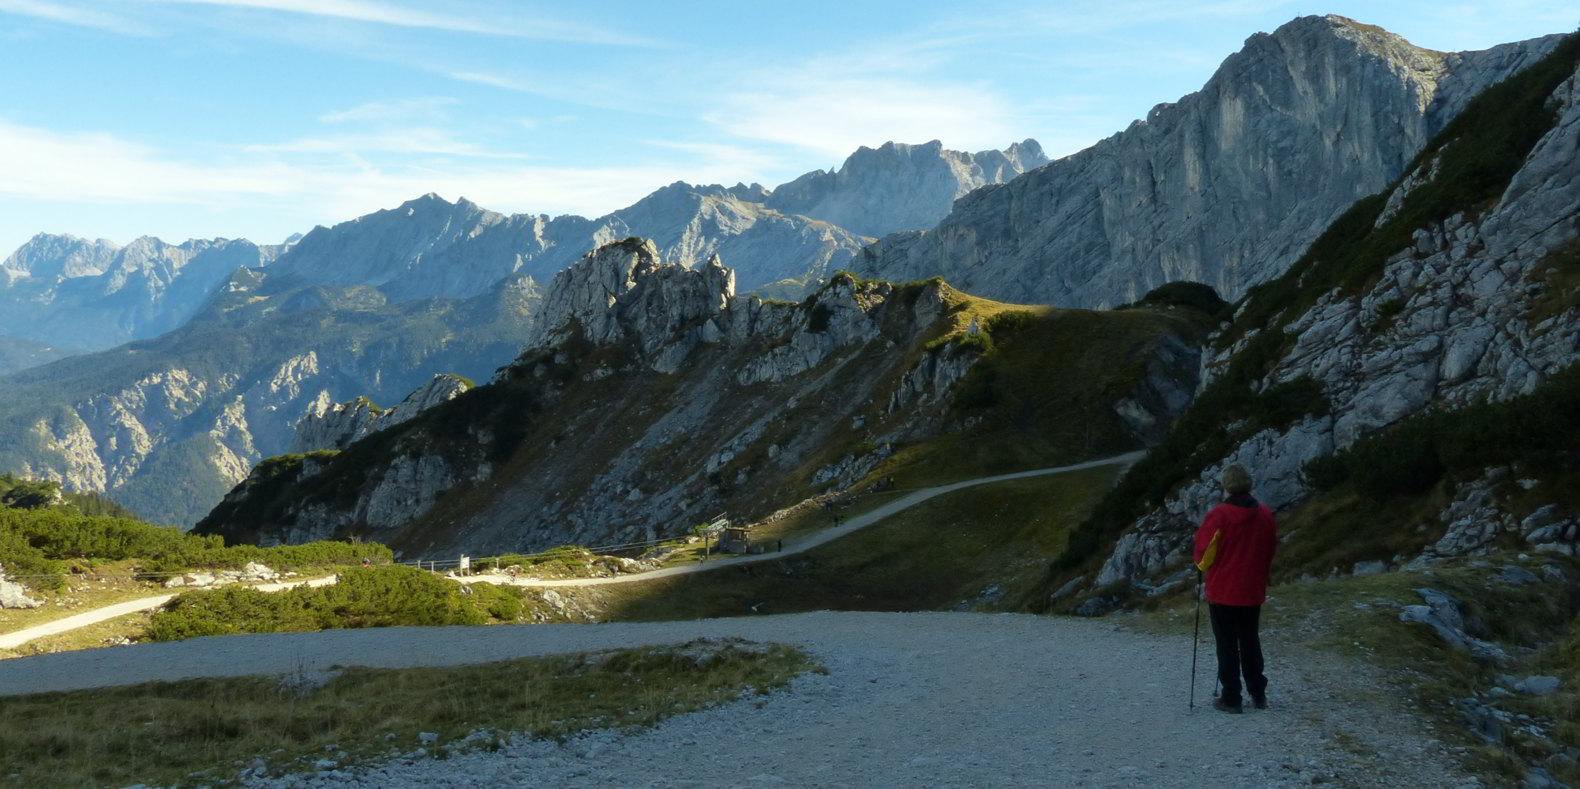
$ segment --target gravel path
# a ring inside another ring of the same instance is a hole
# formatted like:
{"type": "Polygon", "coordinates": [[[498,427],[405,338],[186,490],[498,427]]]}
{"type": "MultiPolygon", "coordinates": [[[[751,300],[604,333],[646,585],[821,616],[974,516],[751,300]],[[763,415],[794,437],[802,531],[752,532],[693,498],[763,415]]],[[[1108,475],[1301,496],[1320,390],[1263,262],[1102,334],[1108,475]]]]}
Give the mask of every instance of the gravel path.
{"type": "MultiPolygon", "coordinates": [[[[463,754],[440,760],[410,753],[381,765],[254,781],[253,787],[688,787],[794,786],[799,787],[1283,787],[1325,782],[1351,786],[1476,786],[1476,781],[1453,770],[1424,722],[1402,711],[1368,671],[1335,657],[1290,650],[1270,639],[1271,709],[1234,716],[1186,706],[1190,641],[1124,631],[1113,620],[951,613],[822,613],[669,623],[385,629],[220,637],[30,657],[0,662],[0,694],[213,675],[308,672],[349,664],[384,666],[440,665],[723,636],[801,644],[831,672],[800,678],[785,692],[673,718],[638,735],[594,732],[562,744],[524,739],[495,752],[463,754]]],[[[1205,643],[1197,683],[1198,704],[1211,696],[1211,646],[1205,643]]]]}
{"type": "MultiPolygon", "coordinates": [[[[176,597],[178,592],[141,598],[103,607],[20,630],[0,635],[0,648],[11,649],[32,640],[73,630],[129,614],[157,609],[176,597]]],[[[335,583],[339,576],[331,575],[315,579],[280,582],[251,586],[259,591],[273,592],[305,585],[310,586],[321,586],[335,583]]]]}

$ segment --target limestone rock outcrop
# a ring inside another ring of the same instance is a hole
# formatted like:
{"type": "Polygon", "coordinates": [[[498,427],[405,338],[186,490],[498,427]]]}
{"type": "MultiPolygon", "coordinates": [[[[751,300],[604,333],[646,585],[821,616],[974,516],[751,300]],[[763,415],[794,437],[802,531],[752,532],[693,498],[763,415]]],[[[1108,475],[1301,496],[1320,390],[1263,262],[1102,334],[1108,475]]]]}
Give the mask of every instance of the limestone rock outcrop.
{"type": "Polygon", "coordinates": [[[967,292],[1020,303],[1104,307],[1134,301],[1156,286],[1179,279],[1208,283],[1230,301],[1285,270],[1330,222],[1359,198],[1375,193],[1397,178],[1423,145],[1481,90],[1545,54],[1557,36],[1472,52],[1444,53],[1421,49],[1390,33],[1337,16],[1297,18],[1271,34],[1254,34],[1241,51],[1229,57],[1201,91],[1153,109],[1145,119],[1091,147],[999,185],[983,187],[961,198],[947,218],[929,231],[891,235],[863,251],[851,265],[863,274],[899,281],[939,275],[967,292]]]}
{"type": "Polygon", "coordinates": [[[4,568],[0,566],[0,609],[28,609],[40,607],[41,602],[27,595],[27,589],[4,574],[4,568]]]}
{"type": "MultiPolygon", "coordinates": [[[[1182,566],[1194,524],[1221,496],[1213,482],[1222,466],[1235,462],[1258,471],[1257,497],[1277,510],[1299,503],[1312,492],[1300,469],[1313,458],[1329,455],[1427,408],[1453,409],[1480,402],[1499,402],[1533,390],[1553,374],[1580,361],[1580,311],[1558,272],[1580,248],[1580,71],[1559,86],[1547,103],[1557,118],[1492,205],[1466,210],[1417,229],[1407,247],[1386,259],[1379,275],[1359,294],[1335,287],[1282,329],[1286,352],[1256,386],[1262,388],[1302,378],[1318,383],[1329,404],[1325,414],[1303,418],[1284,430],[1265,430],[1247,438],[1124,533],[1103,566],[1095,585],[1152,576],[1182,566]]],[[[1441,515],[1446,534],[1425,552],[1427,558],[1480,552],[1500,534],[1513,534],[1535,549],[1568,554],[1577,552],[1575,514],[1548,508],[1521,519],[1500,509],[1490,492],[1491,481],[1461,484],[1458,497],[1441,515]]],[[[1401,182],[1387,205],[1397,205],[1399,192],[1432,181],[1438,163],[1430,158],[1401,182]]],[[[1249,337],[1203,360],[1210,376],[1255,338],[1249,337]]],[[[1508,469],[1488,469],[1487,479],[1508,476],[1508,469]]],[[[1379,225],[1392,215],[1386,207],[1377,220],[1379,225]]]]}

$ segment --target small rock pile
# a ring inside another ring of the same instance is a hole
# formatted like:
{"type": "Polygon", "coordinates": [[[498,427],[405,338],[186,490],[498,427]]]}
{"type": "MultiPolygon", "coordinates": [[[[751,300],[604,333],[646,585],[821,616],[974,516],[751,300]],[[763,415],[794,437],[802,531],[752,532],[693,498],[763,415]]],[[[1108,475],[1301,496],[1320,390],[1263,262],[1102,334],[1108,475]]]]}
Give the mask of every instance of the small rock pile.
{"type": "Polygon", "coordinates": [[[176,575],[165,581],[164,587],[169,588],[194,587],[202,588],[252,582],[271,582],[280,580],[281,574],[265,565],[255,562],[250,562],[239,570],[223,570],[215,572],[203,571],[194,571],[176,575]]]}

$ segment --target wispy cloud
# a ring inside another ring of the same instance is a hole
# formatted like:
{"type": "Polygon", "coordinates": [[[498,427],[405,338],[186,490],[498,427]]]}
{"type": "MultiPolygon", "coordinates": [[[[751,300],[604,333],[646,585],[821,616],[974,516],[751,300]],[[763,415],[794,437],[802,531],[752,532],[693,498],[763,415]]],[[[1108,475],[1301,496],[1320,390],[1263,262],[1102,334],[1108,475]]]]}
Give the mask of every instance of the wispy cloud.
{"type": "Polygon", "coordinates": [[[861,145],[871,146],[887,141],[922,143],[936,138],[959,147],[996,146],[1017,138],[1008,103],[985,88],[962,85],[943,85],[893,78],[831,78],[818,81],[785,81],[729,95],[719,109],[704,117],[729,133],[744,138],[776,142],[814,151],[839,160],[861,145]]]}
{"type": "Polygon", "coordinates": [[[298,138],[284,143],[247,145],[243,150],[256,153],[284,153],[327,154],[345,156],[364,156],[377,153],[411,155],[436,155],[494,159],[516,159],[529,158],[521,154],[488,150],[476,144],[455,139],[439,129],[419,127],[360,135],[346,135],[298,138]]]}
{"type": "Polygon", "coordinates": [[[428,97],[366,103],[343,110],[332,111],[319,116],[320,121],[333,124],[348,123],[402,121],[428,119],[445,115],[447,108],[459,103],[457,99],[448,97],[428,97]]]}
{"type": "Polygon", "coordinates": [[[647,162],[608,166],[559,166],[497,160],[467,164],[462,159],[440,164],[419,156],[394,157],[391,162],[378,162],[331,141],[284,146],[255,146],[212,161],[185,157],[103,133],[66,133],[0,121],[0,199],[125,206],[163,204],[240,211],[305,211],[322,223],[346,219],[432,191],[454,199],[462,196],[499,211],[599,216],[635,202],[659,185],[681,180],[705,183],[730,183],[757,175],[742,168],[754,161],[748,154],[732,147],[663,143],[658,146],[680,155],[651,157],[647,162]],[[311,162],[304,158],[324,153],[345,154],[311,162]]]}
{"type": "Polygon", "coordinates": [[[150,32],[144,27],[120,16],[78,6],[42,0],[0,0],[0,12],[35,18],[49,21],[131,35],[145,35],[150,32]]]}
{"type": "Polygon", "coordinates": [[[375,0],[151,0],[161,3],[233,7],[331,18],[393,26],[500,36],[616,46],[654,47],[661,45],[652,39],[628,35],[598,27],[539,17],[531,17],[450,4],[441,12],[422,10],[375,0]]]}
{"type": "Polygon", "coordinates": [[[1017,138],[1014,108],[989,85],[952,77],[948,69],[964,39],[953,36],[902,35],[885,42],[869,42],[851,51],[817,55],[804,61],[743,74],[703,118],[726,132],[745,139],[769,141],[806,149],[841,160],[857,147],[891,141],[918,143],[938,139],[955,147],[998,146],[1017,138]]]}

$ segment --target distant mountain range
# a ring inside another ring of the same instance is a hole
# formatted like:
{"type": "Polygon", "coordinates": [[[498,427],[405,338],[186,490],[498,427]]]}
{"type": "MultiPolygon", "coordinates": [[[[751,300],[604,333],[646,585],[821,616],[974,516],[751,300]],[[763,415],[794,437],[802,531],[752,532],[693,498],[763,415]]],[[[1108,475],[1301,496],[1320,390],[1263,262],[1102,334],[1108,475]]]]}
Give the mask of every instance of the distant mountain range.
{"type": "Polygon", "coordinates": [[[840,276],[799,305],[733,297],[726,267],[663,267],[652,244],[624,240],[559,273],[546,292],[525,352],[493,381],[353,444],[313,431],[339,454],[281,459],[239,486],[197,528],[233,539],[294,542],[359,536],[388,542],[411,555],[522,550],[672,537],[720,511],[753,519],[809,497],[940,461],[953,473],[1024,468],[1040,444],[1071,459],[1160,439],[1167,441],[1101,510],[1147,516],[1088,524],[1038,604],[1059,595],[1098,611],[1116,604],[1108,584],[1138,579],[1177,584],[1191,520],[1219,497],[1202,465],[1241,461],[1258,470],[1258,497],[1285,506],[1309,493],[1301,464],[1376,433],[1428,405],[1450,407],[1533,392],[1577,358],[1573,282],[1562,268],[1575,258],[1575,190],[1573,42],[1554,58],[1555,37],[1457,57],[1425,52],[1377,29],[1333,17],[1303,19],[1253,40],[1199,93],[1096,148],[966,196],[937,230],[888,238],[865,251],[859,263],[880,263],[899,244],[921,249],[948,230],[977,252],[890,274],[906,286],[840,276]],[[1146,280],[1159,256],[1185,264],[1188,250],[1231,292],[1264,281],[1239,311],[1235,330],[1201,342],[1230,312],[1198,286],[1171,284],[1124,311],[1042,310],[979,302],[927,277],[940,271],[993,286],[1103,294],[1078,276],[1085,253],[1121,299],[1146,280]],[[1148,266],[1115,254],[1111,239],[1153,237],[1148,266]],[[1173,418],[1193,398],[1203,368],[1212,375],[1188,425],[1173,418]],[[1410,177],[1382,196],[1364,190],[1397,179],[1411,165],[1410,177]],[[1484,148],[1505,153],[1494,183],[1484,148]],[[1512,90],[1487,90],[1513,74],[1512,90]]]}
{"type": "Polygon", "coordinates": [[[837,172],[814,171],[771,191],[758,185],[694,186],[677,181],[628,207],[593,220],[577,216],[502,215],[462,198],[453,204],[432,194],[276,245],[260,245],[244,240],[190,240],[178,246],[145,236],[124,247],[108,242],[41,233],[0,263],[0,334],[68,347],[99,351],[132,340],[152,338],[186,324],[238,268],[269,268],[268,294],[305,286],[374,286],[391,302],[479,296],[512,274],[523,273],[543,282],[600,244],[634,235],[657,239],[666,258],[691,267],[718,253],[738,262],[741,286],[749,290],[777,280],[815,278],[843,266],[875,235],[930,227],[944,216],[955,199],[983,185],[998,183],[1048,161],[1035,141],[1026,140],[999,151],[968,153],[945,150],[937,140],[920,146],[895,143],[857,150],[837,172]]]}
{"type": "MultiPolygon", "coordinates": [[[[0,469],[61,481],[72,490],[102,490],[155,521],[190,525],[199,518],[261,458],[287,450],[296,421],[342,400],[365,396],[388,405],[440,372],[485,379],[520,350],[537,295],[535,279],[547,279],[599,244],[640,233],[659,240],[666,260],[693,268],[717,253],[738,261],[744,281],[758,285],[789,278],[789,290],[843,265],[870,239],[824,221],[770,207],[769,203],[847,219],[877,233],[937,220],[958,195],[1046,160],[1030,140],[1000,150],[972,154],[895,143],[856,152],[837,173],[814,172],[794,181],[782,196],[756,185],[730,187],[671,184],[630,207],[598,219],[495,214],[463,199],[453,203],[431,194],[270,247],[243,241],[190,241],[177,247],[146,237],[127,246],[40,234],[0,265],[0,329],[27,343],[43,339],[99,352],[0,376],[0,469]],[[890,190],[904,187],[908,194],[892,201],[890,190]]],[[[28,344],[17,361],[49,361],[50,351],[28,344]]]]}

